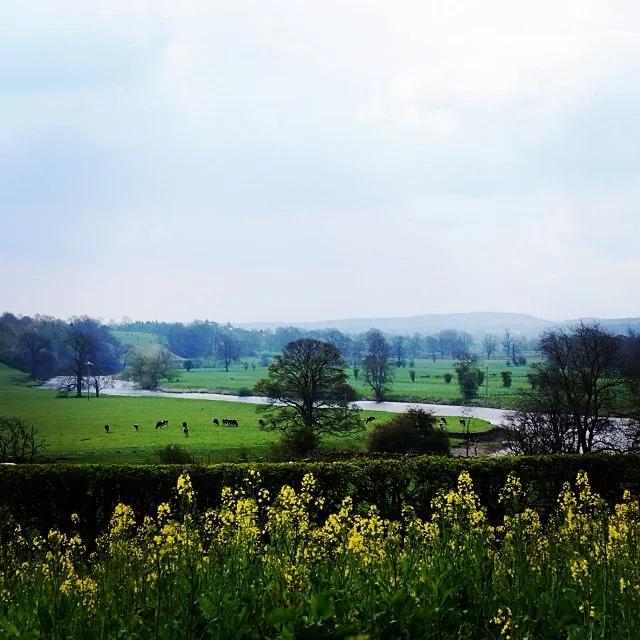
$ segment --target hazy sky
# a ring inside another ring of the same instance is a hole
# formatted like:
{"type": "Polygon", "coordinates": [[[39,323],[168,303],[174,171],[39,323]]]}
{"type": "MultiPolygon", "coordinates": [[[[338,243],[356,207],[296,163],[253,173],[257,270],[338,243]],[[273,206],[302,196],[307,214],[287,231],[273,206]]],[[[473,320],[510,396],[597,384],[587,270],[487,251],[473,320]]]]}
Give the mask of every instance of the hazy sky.
{"type": "Polygon", "coordinates": [[[109,318],[236,321],[321,319],[487,310],[527,312],[547,318],[640,316],[640,4],[613,0],[447,0],[310,0],[150,1],[23,0],[3,5],[0,44],[0,311],[66,317],[82,313],[109,318]]]}

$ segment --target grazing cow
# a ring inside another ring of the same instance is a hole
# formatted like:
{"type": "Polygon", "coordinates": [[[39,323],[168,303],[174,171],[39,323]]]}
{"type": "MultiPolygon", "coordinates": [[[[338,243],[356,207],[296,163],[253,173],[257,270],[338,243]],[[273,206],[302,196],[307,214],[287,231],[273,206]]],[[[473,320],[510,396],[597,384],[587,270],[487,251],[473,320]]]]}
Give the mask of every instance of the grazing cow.
{"type": "Polygon", "coordinates": [[[188,437],[189,433],[188,431],[188,427],[186,422],[183,422],[183,427],[182,429],[185,436],[186,437],[188,437]]]}
{"type": "Polygon", "coordinates": [[[466,425],[466,420],[462,418],[461,417],[459,421],[461,426],[465,427],[466,425]]]}
{"type": "Polygon", "coordinates": [[[168,426],[169,421],[167,420],[169,419],[164,419],[162,422],[162,426],[165,427],[163,426],[168,426]]]}
{"type": "Polygon", "coordinates": [[[139,428],[139,424],[138,423],[134,423],[133,427],[134,427],[135,432],[138,432],[139,428]]]}
{"type": "Polygon", "coordinates": [[[187,422],[185,421],[183,421],[182,425],[183,431],[186,427],[187,429],[187,422]]]}
{"type": "Polygon", "coordinates": [[[446,417],[441,417],[441,421],[443,424],[447,424],[447,420],[446,417]]]}
{"type": "Polygon", "coordinates": [[[369,416],[365,419],[365,423],[368,424],[375,421],[375,416],[369,416]]]}
{"type": "Polygon", "coordinates": [[[213,424],[217,426],[219,426],[219,420],[216,418],[215,417],[212,421],[213,424]]]}
{"type": "Polygon", "coordinates": [[[259,422],[259,424],[260,428],[264,428],[265,427],[265,423],[264,420],[260,419],[259,422]]]}
{"type": "Polygon", "coordinates": [[[105,424],[104,427],[106,433],[109,434],[110,432],[110,426],[107,424],[105,424]]]}
{"type": "Polygon", "coordinates": [[[163,421],[158,421],[155,426],[156,429],[159,429],[163,427],[163,421]]]}
{"type": "Polygon", "coordinates": [[[233,419],[232,422],[232,426],[237,427],[239,426],[239,424],[237,420],[233,419]]]}

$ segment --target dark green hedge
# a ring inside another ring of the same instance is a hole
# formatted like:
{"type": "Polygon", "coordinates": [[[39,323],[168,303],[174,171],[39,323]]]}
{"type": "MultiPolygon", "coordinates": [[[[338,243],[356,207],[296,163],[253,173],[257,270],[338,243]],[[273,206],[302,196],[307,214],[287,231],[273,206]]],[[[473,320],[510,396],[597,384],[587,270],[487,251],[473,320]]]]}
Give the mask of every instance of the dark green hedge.
{"type": "Polygon", "coordinates": [[[223,486],[241,486],[249,468],[259,469],[263,485],[275,494],[284,483],[298,488],[304,473],[313,473],[330,510],[348,493],[359,505],[376,504],[384,517],[399,518],[403,504],[411,504],[422,518],[429,516],[431,500],[439,490],[455,486],[459,472],[468,469],[483,503],[494,521],[501,517],[498,495],[509,473],[515,473],[530,491],[532,505],[544,514],[551,512],[564,482],[573,482],[580,469],[587,472],[594,490],[611,503],[619,500],[625,488],[640,496],[640,455],[619,455],[596,454],[581,456],[502,457],[474,459],[431,457],[418,457],[399,460],[359,460],[355,462],[220,464],[207,466],[45,465],[0,466],[0,515],[5,524],[15,520],[24,526],[45,532],[52,527],[70,529],[70,514],[76,512],[80,517],[82,534],[91,537],[105,530],[114,507],[119,501],[131,505],[139,516],[155,513],[157,504],[175,498],[176,479],[185,467],[191,476],[200,509],[217,506],[223,486]]]}

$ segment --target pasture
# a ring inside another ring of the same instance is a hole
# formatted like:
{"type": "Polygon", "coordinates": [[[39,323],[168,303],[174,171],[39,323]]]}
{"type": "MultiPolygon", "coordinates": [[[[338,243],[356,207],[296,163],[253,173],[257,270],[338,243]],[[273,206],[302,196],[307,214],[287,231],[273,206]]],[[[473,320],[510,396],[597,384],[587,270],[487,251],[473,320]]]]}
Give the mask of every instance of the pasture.
{"type": "MultiPolygon", "coordinates": [[[[213,462],[231,460],[260,458],[267,455],[269,444],[277,441],[280,434],[261,430],[258,424],[259,417],[254,404],[206,400],[194,400],[177,397],[126,397],[110,396],[57,399],[55,391],[22,386],[27,376],[0,364],[0,406],[2,415],[19,417],[36,427],[41,435],[46,437],[48,452],[46,456],[54,462],[95,463],[157,463],[156,449],[171,443],[182,445],[194,456],[197,462],[213,462]],[[212,424],[212,418],[238,420],[239,427],[217,427],[212,424]],[[155,429],[156,421],[169,420],[168,427],[155,429]],[[184,437],[181,427],[183,421],[188,422],[189,436],[184,437]],[[105,433],[104,424],[109,424],[110,433],[105,433]],[[139,432],[133,429],[134,422],[139,424],[139,432]]],[[[367,434],[374,427],[373,423],[365,432],[346,439],[326,439],[327,447],[364,449],[367,434]]],[[[382,412],[366,412],[376,417],[375,425],[389,420],[394,414],[382,412]]],[[[473,430],[486,430],[491,426],[476,418],[473,430]]],[[[451,420],[451,430],[460,429],[457,420],[451,420]]]]}
{"type": "MultiPolygon", "coordinates": [[[[434,362],[430,359],[417,359],[414,367],[394,367],[394,377],[388,396],[388,400],[397,401],[442,402],[454,404],[460,401],[461,396],[455,373],[455,361],[450,359],[438,359],[434,362]],[[448,385],[443,377],[447,372],[454,377],[448,385]],[[415,372],[415,381],[411,381],[410,372],[413,368],[415,372]]],[[[161,383],[161,388],[168,391],[191,390],[205,390],[218,393],[238,394],[243,389],[252,390],[254,385],[262,378],[266,376],[267,368],[260,365],[258,358],[244,358],[241,363],[230,365],[228,373],[221,367],[194,369],[190,371],[181,370],[179,381],[161,383]]],[[[485,381],[478,392],[478,403],[490,406],[509,407],[519,389],[530,388],[526,377],[529,372],[529,366],[506,367],[505,359],[499,360],[485,360],[477,366],[485,373],[485,381]],[[509,371],[512,375],[512,387],[507,389],[502,386],[501,371],[509,371]]],[[[356,380],[353,367],[348,367],[349,382],[356,390],[360,399],[374,399],[371,390],[365,383],[361,369],[356,380]]]]}

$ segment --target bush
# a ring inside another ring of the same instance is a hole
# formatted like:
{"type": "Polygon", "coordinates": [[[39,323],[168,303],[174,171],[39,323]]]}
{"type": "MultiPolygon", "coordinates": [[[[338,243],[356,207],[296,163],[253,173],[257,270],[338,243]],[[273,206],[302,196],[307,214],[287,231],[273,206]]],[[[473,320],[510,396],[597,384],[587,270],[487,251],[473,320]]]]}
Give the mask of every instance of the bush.
{"type": "Polygon", "coordinates": [[[440,429],[435,428],[435,415],[422,409],[411,407],[408,411],[396,417],[390,422],[376,426],[369,438],[368,447],[370,452],[403,453],[445,455],[449,454],[449,440],[447,434],[440,429]]]}
{"type": "Polygon", "coordinates": [[[188,372],[192,369],[194,368],[194,362],[190,359],[188,359],[183,362],[183,368],[188,372]]]}
{"type": "Polygon", "coordinates": [[[313,429],[303,426],[291,428],[283,432],[279,442],[271,448],[271,454],[280,460],[294,459],[306,456],[318,448],[319,440],[317,435],[313,429]]]}
{"type": "Polygon", "coordinates": [[[241,397],[248,397],[253,395],[253,393],[251,389],[244,387],[243,387],[238,390],[238,396],[241,397]]]}
{"type": "Polygon", "coordinates": [[[193,464],[194,460],[193,456],[185,449],[179,445],[171,443],[155,450],[155,452],[162,464],[193,464]]]}
{"type": "Polygon", "coordinates": [[[415,370],[410,370],[409,373],[410,378],[412,382],[415,382],[416,374],[415,370]]]}
{"type": "Polygon", "coordinates": [[[501,371],[502,383],[503,387],[508,388],[512,387],[512,373],[508,371],[503,371],[502,373],[501,371]]]}

